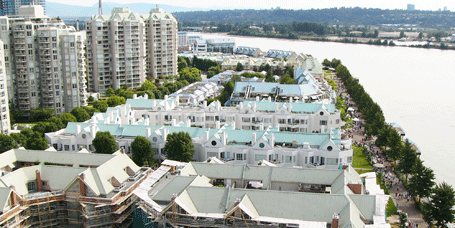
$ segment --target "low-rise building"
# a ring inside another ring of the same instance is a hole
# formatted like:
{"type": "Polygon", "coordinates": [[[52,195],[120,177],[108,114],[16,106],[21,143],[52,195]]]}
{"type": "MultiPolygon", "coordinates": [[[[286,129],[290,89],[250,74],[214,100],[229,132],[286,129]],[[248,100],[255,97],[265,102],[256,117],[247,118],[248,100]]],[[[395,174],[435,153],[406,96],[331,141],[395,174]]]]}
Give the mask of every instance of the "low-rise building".
{"type": "Polygon", "coordinates": [[[132,215],[137,197],[132,193],[151,171],[151,169],[138,167],[126,154],[119,152],[112,154],[92,154],[85,150],[78,153],[59,151],[39,151],[20,149],[14,149],[0,154],[0,227],[7,227],[127,227],[132,224],[132,215]]]}
{"type": "Polygon", "coordinates": [[[249,55],[247,56],[257,57],[261,57],[259,56],[263,55],[262,51],[258,48],[242,46],[240,46],[235,49],[234,54],[249,55]]]}
{"type": "Polygon", "coordinates": [[[297,168],[289,168],[268,166],[232,165],[212,163],[189,163],[173,175],[167,165],[174,167],[171,162],[167,162],[154,174],[155,178],[150,181],[154,184],[148,186],[148,195],[139,193],[140,197],[139,207],[146,216],[149,222],[159,226],[185,227],[189,226],[200,227],[224,227],[228,226],[243,227],[298,227],[335,228],[339,227],[390,228],[390,224],[386,222],[386,207],[389,196],[385,195],[383,191],[369,191],[374,187],[363,182],[372,183],[368,177],[363,178],[358,175],[352,167],[347,166],[337,170],[317,170],[297,168]]]}
{"type": "Polygon", "coordinates": [[[215,101],[207,105],[207,101],[202,101],[201,105],[190,102],[185,102],[185,97],[176,96],[163,99],[149,99],[145,96],[132,99],[128,99],[126,104],[110,108],[104,113],[95,113],[88,122],[94,123],[117,124],[139,124],[165,126],[173,125],[173,121],[180,122],[189,122],[191,126],[206,128],[215,128],[221,124],[230,123],[235,123],[235,129],[250,130],[257,130],[264,129],[268,127],[278,127],[280,131],[301,132],[305,133],[318,132],[324,133],[332,129],[340,128],[344,124],[341,120],[340,113],[336,108],[334,104],[312,103],[306,103],[299,101],[281,102],[272,102],[271,98],[262,100],[257,99],[249,101],[242,101],[235,107],[222,107],[220,101],[215,101]]]}
{"type": "MultiPolygon", "coordinates": [[[[351,146],[352,139],[341,139],[341,133],[339,129],[332,129],[324,133],[297,133],[280,131],[276,128],[269,127],[255,131],[249,130],[235,130],[234,123],[220,127],[219,121],[215,129],[207,128],[191,127],[190,122],[177,124],[176,119],[172,120],[172,126],[152,126],[147,124],[148,120],[131,125],[96,123],[68,123],[67,128],[51,133],[45,134],[47,140],[57,151],[69,151],[76,152],[84,147],[93,152],[92,142],[98,132],[108,131],[116,140],[119,149],[125,149],[127,153],[131,153],[131,144],[137,135],[146,137],[151,143],[158,158],[162,159],[166,157],[165,145],[168,134],[176,132],[186,132],[190,135],[195,146],[195,152],[193,158],[197,161],[204,161],[208,158],[215,157],[229,163],[248,164],[256,164],[261,161],[265,160],[280,166],[298,166],[322,169],[336,169],[344,164],[351,164],[353,153],[351,146]]],[[[204,120],[195,118],[194,123],[204,120]]]]}

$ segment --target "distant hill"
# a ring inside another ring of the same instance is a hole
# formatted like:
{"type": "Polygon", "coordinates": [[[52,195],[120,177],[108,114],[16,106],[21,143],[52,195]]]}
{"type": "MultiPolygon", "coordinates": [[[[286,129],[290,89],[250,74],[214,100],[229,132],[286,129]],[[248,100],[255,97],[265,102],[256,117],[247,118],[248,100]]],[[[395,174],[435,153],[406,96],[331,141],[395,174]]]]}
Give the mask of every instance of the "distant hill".
{"type": "MultiPolygon", "coordinates": [[[[54,17],[90,17],[98,13],[98,3],[90,7],[81,6],[66,4],[51,2],[46,2],[46,7],[47,15],[54,17]]],[[[156,8],[156,4],[148,3],[136,3],[124,4],[108,2],[103,2],[103,14],[110,14],[114,7],[128,7],[134,12],[142,14],[148,14],[151,9],[156,8]]],[[[159,4],[160,8],[167,12],[176,12],[199,11],[207,10],[208,9],[198,8],[190,8],[175,6],[159,4]]]]}
{"type": "Polygon", "coordinates": [[[180,22],[189,22],[183,24],[193,24],[203,22],[228,23],[235,24],[259,24],[286,23],[291,23],[294,21],[315,22],[330,25],[370,25],[393,24],[410,24],[422,27],[443,28],[448,28],[455,27],[455,12],[420,11],[369,9],[356,7],[354,8],[343,8],[318,9],[304,10],[276,9],[258,10],[245,9],[239,10],[218,10],[187,12],[179,12],[173,13],[174,17],[180,22]]]}

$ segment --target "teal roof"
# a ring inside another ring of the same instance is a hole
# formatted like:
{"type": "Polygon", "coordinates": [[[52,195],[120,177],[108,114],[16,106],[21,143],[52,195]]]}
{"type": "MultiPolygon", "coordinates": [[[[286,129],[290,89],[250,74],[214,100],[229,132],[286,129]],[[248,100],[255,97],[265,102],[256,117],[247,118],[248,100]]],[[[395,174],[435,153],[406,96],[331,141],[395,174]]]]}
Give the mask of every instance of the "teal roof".
{"type": "Polygon", "coordinates": [[[235,82],[234,92],[236,93],[245,92],[247,86],[251,86],[253,88],[251,92],[252,93],[275,94],[277,89],[280,89],[280,96],[299,96],[318,95],[318,88],[312,84],[284,84],[265,82],[235,82]]]}
{"type": "Polygon", "coordinates": [[[272,133],[274,134],[276,143],[291,143],[296,139],[299,146],[306,142],[313,146],[321,146],[322,143],[332,140],[336,145],[341,144],[340,130],[335,129],[325,133],[317,133],[287,132],[283,131],[281,132],[274,128],[267,128],[261,131],[247,130],[234,130],[230,127],[223,127],[220,129],[216,129],[192,127],[187,127],[181,123],[179,126],[164,126],[146,125],[142,124],[138,125],[109,124],[99,123],[85,123],[70,122],[65,130],[64,134],[76,134],[76,125],[80,125],[82,130],[83,129],[90,133],[91,126],[95,124],[97,131],[103,132],[107,131],[111,133],[111,135],[119,137],[122,136],[130,137],[141,136],[145,137],[148,127],[153,132],[163,128],[167,129],[169,133],[180,132],[187,132],[193,138],[204,138],[206,131],[209,131],[209,139],[215,135],[220,139],[222,131],[227,134],[227,143],[249,143],[252,139],[252,134],[256,133],[256,141],[263,137],[267,140],[269,140],[272,133]]]}
{"type": "Polygon", "coordinates": [[[126,104],[132,105],[131,106],[131,108],[138,109],[145,109],[154,108],[153,103],[154,101],[156,104],[156,105],[160,104],[166,107],[167,106],[173,108],[175,101],[176,98],[168,98],[167,100],[161,99],[146,99],[143,97],[138,97],[135,99],[127,99],[126,104]]]}

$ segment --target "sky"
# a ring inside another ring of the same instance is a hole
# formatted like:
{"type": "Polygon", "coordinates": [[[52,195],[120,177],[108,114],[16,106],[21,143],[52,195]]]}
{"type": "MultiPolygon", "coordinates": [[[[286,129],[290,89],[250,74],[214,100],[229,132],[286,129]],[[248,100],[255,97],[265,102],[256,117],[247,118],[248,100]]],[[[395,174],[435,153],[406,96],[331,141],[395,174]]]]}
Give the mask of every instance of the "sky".
{"type": "MultiPolygon", "coordinates": [[[[214,8],[218,9],[223,8],[233,9],[237,8],[260,9],[267,9],[279,7],[285,9],[301,9],[343,7],[353,7],[391,9],[406,9],[407,4],[414,4],[417,10],[437,10],[442,9],[446,6],[448,10],[455,11],[455,0],[277,0],[226,0],[222,1],[218,0],[153,0],[105,0],[102,2],[113,2],[126,4],[131,3],[145,3],[162,4],[193,8],[214,8]]],[[[55,2],[67,4],[86,6],[91,6],[97,3],[99,0],[79,0],[75,1],[63,0],[46,0],[49,2],[55,2]]]]}

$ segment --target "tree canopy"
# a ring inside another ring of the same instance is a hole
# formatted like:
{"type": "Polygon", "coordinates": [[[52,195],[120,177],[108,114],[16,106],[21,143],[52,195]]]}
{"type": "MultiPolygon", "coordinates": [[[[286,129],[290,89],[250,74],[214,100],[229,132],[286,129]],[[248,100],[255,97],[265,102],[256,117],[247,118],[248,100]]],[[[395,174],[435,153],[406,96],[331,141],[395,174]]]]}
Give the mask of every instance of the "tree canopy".
{"type": "Polygon", "coordinates": [[[193,160],[194,148],[191,137],[188,132],[175,132],[168,135],[164,150],[168,159],[180,161],[184,162],[188,162],[193,160]]]}
{"type": "Polygon", "coordinates": [[[425,210],[427,211],[426,216],[427,214],[429,220],[435,222],[436,227],[447,227],[447,223],[454,221],[455,210],[453,208],[455,204],[455,195],[454,190],[448,183],[442,182],[444,183],[439,184],[433,189],[430,201],[424,205],[425,210]]]}
{"type": "Polygon", "coordinates": [[[11,149],[13,149],[17,147],[17,142],[11,136],[3,134],[0,134],[0,154],[11,149]]]}
{"type": "Polygon", "coordinates": [[[111,132],[97,132],[95,137],[92,142],[93,145],[95,149],[95,153],[110,154],[114,153],[117,149],[117,144],[114,138],[110,133],[111,132]]]}
{"type": "Polygon", "coordinates": [[[132,160],[139,166],[149,166],[153,164],[154,158],[154,154],[150,141],[145,138],[145,137],[141,136],[137,136],[131,144],[132,156],[132,160]]]}
{"type": "Polygon", "coordinates": [[[80,107],[75,107],[71,112],[71,113],[75,118],[76,116],[77,122],[83,122],[91,118],[90,117],[90,116],[84,108],[80,107]]]}

